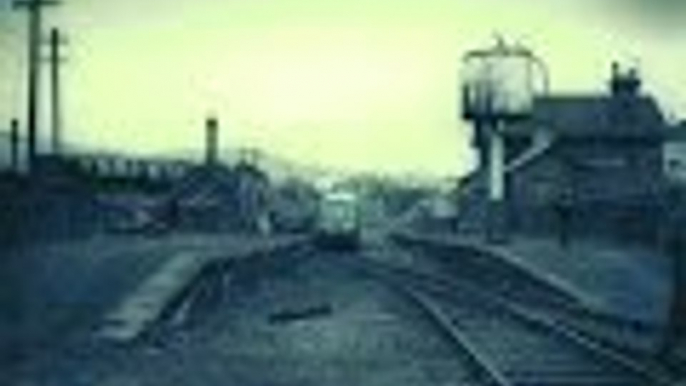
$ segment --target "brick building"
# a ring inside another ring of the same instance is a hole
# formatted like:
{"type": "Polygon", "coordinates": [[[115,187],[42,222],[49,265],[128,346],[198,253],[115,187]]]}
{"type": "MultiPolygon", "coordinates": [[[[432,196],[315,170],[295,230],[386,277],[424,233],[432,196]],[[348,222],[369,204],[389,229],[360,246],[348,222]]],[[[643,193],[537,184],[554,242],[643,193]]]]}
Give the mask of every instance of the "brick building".
{"type": "Polygon", "coordinates": [[[268,213],[269,187],[269,179],[263,171],[249,164],[240,163],[230,168],[219,164],[202,165],[190,171],[175,187],[157,208],[154,217],[166,227],[177,230],[203,232],[260,232],[262,224],[268,213]]]}
{"type": "MultiPolygon", "coordinates": [[[[504,126],[506,150],[506,203],[510,227],[518,231],[537,233],[551,232],[564,226],[573,232],[634,238],[652,238],[660,212],[662,192],[664,185],[662,151],[666,125],[655,99],[641,92],[641,80],[635,70],[623,71],[614,65],[608,93],[572,95],[555,94],[535,99],[532,114],[529,118],[504,126]]],[[[486,191],[486,167],[482,166],[463,181],[460,206],[464,213],[462,230],[481,229],[484,223],[486,191]]],[[[480,155],[481,165],[488,165],[488,138],[477,128],[473,142],[480,155]]]]}

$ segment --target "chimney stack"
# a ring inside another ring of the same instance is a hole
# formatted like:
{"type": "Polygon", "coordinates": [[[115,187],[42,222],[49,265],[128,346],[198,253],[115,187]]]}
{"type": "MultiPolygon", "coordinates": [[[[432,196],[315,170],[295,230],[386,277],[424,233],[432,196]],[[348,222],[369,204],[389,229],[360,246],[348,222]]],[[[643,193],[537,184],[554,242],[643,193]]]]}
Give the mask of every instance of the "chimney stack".
{"type": "Polygon", "coordinates": [[[209,117],[206,121],[206,156],[205,163],[208,165],[216,165],[218,160],[218,137],[219,125],[217,117],[209,117]]]}
{"type": "Polygon", "coordinates": [[[641,79],[637,69],[635,67],[623,68],[619,63],[615,62],[612,65],[612,76],[610,82],[611,91],[613,96],[618,97],[634,97],[639,94],[641,86],[641,79]]]}

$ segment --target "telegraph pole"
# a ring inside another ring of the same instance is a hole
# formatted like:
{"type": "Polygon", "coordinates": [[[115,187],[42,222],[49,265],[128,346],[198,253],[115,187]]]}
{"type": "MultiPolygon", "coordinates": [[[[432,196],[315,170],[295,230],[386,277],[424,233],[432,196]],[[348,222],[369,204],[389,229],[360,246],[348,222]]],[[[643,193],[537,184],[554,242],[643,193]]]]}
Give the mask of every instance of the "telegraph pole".
{"type": "Polygon", "coordinates": [[[66,43],[65,39],[58,28],[52,28],[50,34],[49,40],[50,52],[49,56],[51,84],[51,113],[52,135],[52,153],[55,155],[60,155],[62,151],[62,131],[61,90],[60,67],[64,60],[61,56],[61,46],[66,43]]]}
{"type": "Polygon", "coordinates": [[[20,142],[19,129],[19,120],[15,118],[11,120],[11,130],[10,134],[11,152],[11,168],[13,172],[19,172],[19,146],[20,142]]]}
{"type": "Polygon", "coordinates": [[[28,99],[27,114],[28,144],[28,167],[30,172],[35,166],[35,162],[37,151],[37,131],[39,108],[40,78],[40,53],[42,26],[42,12],[44,7],[58,5],[60,0],[15,0],[13,4],[15,8],[25,9],[28,13],[28,99]]]}

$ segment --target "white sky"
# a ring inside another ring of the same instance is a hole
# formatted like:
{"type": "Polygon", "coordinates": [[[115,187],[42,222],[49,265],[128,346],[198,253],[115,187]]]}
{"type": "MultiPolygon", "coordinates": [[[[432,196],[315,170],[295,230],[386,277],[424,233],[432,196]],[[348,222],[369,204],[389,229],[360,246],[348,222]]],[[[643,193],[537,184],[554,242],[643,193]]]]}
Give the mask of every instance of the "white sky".
{"type": "MultiPolygon", "coordinates": [[[[592,1],[588,0],[398,0],[394,1],[348,0],[121,0],[111,1],[63,0],[63,5],[48,12],[46,26],[59,25],[69,34],[68,59],[64,67],[66,138],[69,142],[113,150],[147,154],[199,149],[203,142],[202,121],[212,111],[221,118],[223,144],[229,148],[255,147],[295,160],[352,169],[435,174],[462,174],[472,166],[467,125],[459,120],[457,86],[461,58],[466,50],[491,44],[494,32],[532,48],[549,66],[554,91],[603,91],[612,59],[638,61],[645,79],[645,88],[659,99],[667,113],[686,118],[686,30],[673,26],[642,20],[642,13],[612,6],[621,0],[592,1]]],[[[25,14],[9,10],[9,0],[0,0],[0,123],[14,116],[24,117],[25,14]]]]}

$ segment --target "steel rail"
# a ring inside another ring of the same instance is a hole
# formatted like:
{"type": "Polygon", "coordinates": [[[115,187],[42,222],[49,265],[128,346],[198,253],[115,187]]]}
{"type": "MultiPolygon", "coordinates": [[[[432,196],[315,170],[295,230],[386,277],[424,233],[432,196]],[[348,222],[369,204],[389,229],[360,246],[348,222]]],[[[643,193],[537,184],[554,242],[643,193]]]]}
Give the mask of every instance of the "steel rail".
{"type": "Polygon", "coordinates": [[[354,266],[352,267],[367,276],[385,283],[393,290],[400,293],[420,310],[427,318],[442,334],[447,336],[451,342],[458,350],[460,357],[471,364],[478,380],[483,380],[490,386],[515,386],[504,374],[489,361],[487,357],[469,337],[461,331],[460,326],[441,309],[431,297],[404,283],[397,277],[376,271],[372,268],[365,266],[361,260],[353,257],[345,262],[354,266]]]}
{"type": "Polygon", "coordinates": [[[405,286],[412,287],[412,291],[426,293],[441,297],[450,302],[454,295],[455,291],[467,292],[498,307],[513,317],[530,326],[550,332],[553,336],[623,368],[633,374],[650,381],[655,385],[664,386],[673,385],[673,380],[668,371],[651,366],[636,360],[611,346],[607,346],[584,333],[562,325],[559,321],[546,315],[539,311],[535,311],[525,308],[498,294],[486,292],[470,283],[446,280],[437,276],[418,272],[407,267],[402,267],[396,264],[374,260],[366,259],[365,264],[374,265],[368,269],[376,275],[391,276],[395,282],[402,282],[405,286]]]}

